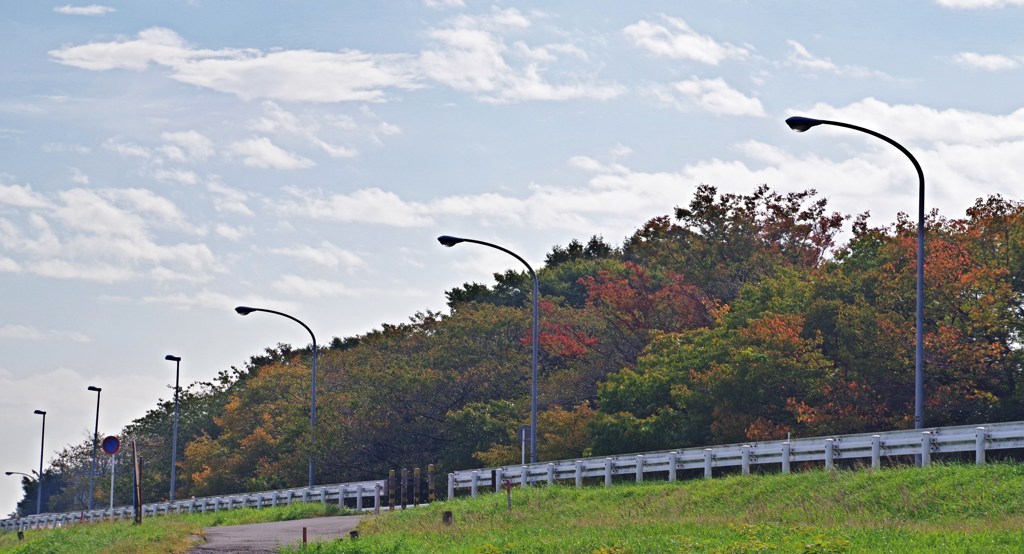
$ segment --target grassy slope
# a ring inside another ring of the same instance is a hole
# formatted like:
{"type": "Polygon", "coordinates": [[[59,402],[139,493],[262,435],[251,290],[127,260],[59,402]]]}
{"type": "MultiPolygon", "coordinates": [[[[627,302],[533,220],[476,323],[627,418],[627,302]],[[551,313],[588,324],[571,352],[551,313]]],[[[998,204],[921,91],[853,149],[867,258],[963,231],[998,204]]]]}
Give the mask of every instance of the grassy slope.
{"type": "MultiPolygon", "coordinates": [[[[307,547],[308,552],[456,552],[479,553],[528,552],[618,554],[656,552],[711,552],[715,553],[790,552],[1024,552],[1024,465],[994,464],[987,466],[936,465],[926,469],[907,468],[878,471],[812,471],[789,475],[740,476],[674,483],[654,482],[576,489],[564,486],[512,489],[513,512],[507,512],[505,495],[488,494],[370,518],[361,526],[359,541],[339,541],[307,547]],[[456,525],[448,527],[441,525],[441,511],[452,510],[456,525]]],[[[29,531],[25,543],[19,545],[13,533],[0,536],[0,552],[183,552],[192,544],[189,537],[203,527],[326,515],[333,508],[312,504],[284,508],[149,518],[140,528],[127,523],[84,524],[52,531],[29,531]]]]}
{"type": "Polygon", "coordinates": [[[607,488],[538,487],[512,490],[513,511],[507,512],[505,495],[483,495],[372,518],[361,525],[359,541],[338,541],[306,549],[319,552],[452,552],[491,553],[508,552],[593,553],[609,554],[650,552],[1024,552],[1024,465],[995,464],[987,466],[937,465],[924,469],[909,468],[874,471],[813,471],[790,475],[741,476],[676,483],[622,484],[607,488]],[[441,524],[441,511],[452,510],[456,524],[448,528],[441,524]]]}
{"type": "Polygon", "coordinates": [[[0,534],[0,552],[25,553],[72,553],[77,554],[106,553],[140,554],[185,552],[195,544],[195,536],[200,534],[204,527],[279,521],[338,514],[337,506],[315,504],[297,504],[292,506],[259,510],[249,509],[204,513],[162,516],[146,518],[140,527],[127,521],[72,525],[62,529],[34,531],[27,530],[25,542],[19,543],[15,533],[0,534]]]}

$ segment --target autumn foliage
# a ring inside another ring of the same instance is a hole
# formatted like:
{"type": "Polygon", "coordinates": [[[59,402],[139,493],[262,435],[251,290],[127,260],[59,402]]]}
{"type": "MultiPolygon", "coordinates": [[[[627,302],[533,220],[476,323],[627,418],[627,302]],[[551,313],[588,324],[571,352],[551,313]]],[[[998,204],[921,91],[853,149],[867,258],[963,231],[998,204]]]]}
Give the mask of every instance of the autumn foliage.
{"type": "MultiPolygon", "coordinates": [[[[814,191],[781,194],[761,185],[751,195],[723,194],[703,184],[685,206],[648,222],[617,247],[598,237],[553,248],[540,272],[541,303],[538,455],[543,460],[735,442],[906,428],[913,425],[916,249],[916,224],[903,215],[890,225],[871,227],[866,218],[832,213],[814,191]]],[[[518,462],[523,454],[516,431],[530,420],[530,278],[523,272],[495,274],[495,285],[467,284],[448,292],[449,311],[417,313],[407,322],[334,342],[320,352],[317,434],[309,436],[309,351],[281,345],[183,396],[183,450],[179,458],[179,491],[199,495],[303,485],[308,453],[314,452],[319,483],[379,478],[389,469],[438,463],[439,471],[518,462]]],[[[980,200],[959,220],[931,214],[927,221],[924,325],[927,426],[1011,420],[1024,418],[1021,336],[1024,324],[1024,204],[995,196],[980,200]]],[[[155,461],[166,455],[169,406],[165,403],[131,426],[130,434],[147,440],[155,461]]],[[[154,471],[150,487],[157,498],[167,483],[165,471],[154,471]]]]}

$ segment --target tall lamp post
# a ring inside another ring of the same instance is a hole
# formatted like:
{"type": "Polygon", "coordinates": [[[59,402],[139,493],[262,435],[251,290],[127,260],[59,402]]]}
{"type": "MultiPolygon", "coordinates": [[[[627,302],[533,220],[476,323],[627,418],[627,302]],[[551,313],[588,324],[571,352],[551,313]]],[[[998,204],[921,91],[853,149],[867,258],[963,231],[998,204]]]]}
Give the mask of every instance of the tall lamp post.
{"type": "Polygon", "coordinates": [[[176,362],[176,373],[174,393],[174,413],[172,439],[172,453],[170,482],[169,501],[172,502],[175,500],[176,476],[176,462],[179,410],[179,387],[180,365],[181,357],[170,355],[166,355],[164,360],[176,362]]]}
{"type": "Polygon", "coordinates": [[[93,510],[93,506],[95,493],[95,481],[97,460],[98,430],[98,421],[100,405],[100,398],[101,388],[93,386],[89,386],[87,390],[97,392],[97,398],[95,424],[93,437],[92,468],[91,467],[88,507],[89,511],[93,510]]]}
{"type": "Polygon", "coordinates": [[[532,349],[531,370],[532,374],[531,387],[531,412],[530,435],[530,463],[537,463],[537,399],[539,328],[539,287],[537,275],[531,266],[521,257],[515,253],[501,246],[479,240],[442,235],[437,239],[442,246],[451,247],[463,242],[474,243],[490,247],[506,253],[514,257],[526,266],[532,278],[533,288],[532,315],[532,349]]]}
{"type": "Polygon", "coordinates": [[[862,132],[883,140],[896,148],[911,160],[919,179],[919,194],[917,238],[916,320],[915,343],[915,391],[914,414],[915,429],[921,429],[924,425],[923,403],[924,399],[924,387],[923,366],[924,362],[923,333],[924,323],[923,319],[925,240],[924,232],[925,218],[925,181],[923,171],[917,160],[905,147],[888,137],[872,130],[847,123],[796,116],[788,118],[786,122],[793,131],[802,132],[819,125],[830,125],[847,128],[862,132]]]}
{"type": "Polygon", "coordinates": [[[239,306],[234,309],[238,314],[244,316],[254,312],[264,312],[278,315],[289,319],[301,325],[309,334],[312,340],[312,372],[311,395],[311,407],[310,426],[311,430],[310,449],[308,460],[308,487],[314,487],[314,462],[315,440],[316,412],[317,403],[316,399],[317,383],[317,353],[318,349],[315,336],[311,329],[304,323],[298,319],[288,314],[281,312],[268,309],[256,308],[244,306],[239,306]]]}
{"type": "Polygon", "coordinates": [[[40,459],[37,484],[37,514],[41,514],[42,483],[44,448],[46,411],[36,409],[34,413],[42,416],[42,423],[40,449],[40,459]]]}

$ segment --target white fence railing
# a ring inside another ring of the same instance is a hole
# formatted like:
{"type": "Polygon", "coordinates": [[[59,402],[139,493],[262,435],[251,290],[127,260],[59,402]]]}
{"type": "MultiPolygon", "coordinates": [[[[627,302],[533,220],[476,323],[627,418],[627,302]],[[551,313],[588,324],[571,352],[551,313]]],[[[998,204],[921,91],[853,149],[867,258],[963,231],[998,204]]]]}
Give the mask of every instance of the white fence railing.
{"type": "MultiPolygon", "coordinates": [[[[366,481],[362,482],[315,486],[311,488],[298,488],[176,500],[172,502],[149,503],[142,506],[143,518],[172,513],[186,513],[216,511],[243,508],[261,508],[288,505],[298,502],[336,503],[340,506],[346,505],[346,500],[354,499],[356,510],[372,509],[381,510],[381,496],[387,485],[386,481],[366,481]]],[[[134,518],[134,506],[122,506],[108,509],[77,512],[34,515],[0,521],[0,530],[5,532],[25,529],[63,526],[74,523],[134,518]]]]}
{"type": "Polygon", "coordinates": [[[582,486],[585,478],[603,478],[605,486],[611,485],[614,476],[634,475],[637,482],[643,481],[645,474],[664,474],[669,481],[675,481],[680,470],[703,470],[703,478],[711,478],[715,468],[740,467],[743,474],[749,474],[751,466],[777,464],[783,473],[788,473],[792,463],[819,462],[829,469],[839,460],[870,459],[872,468],[879,468],[883,457],[920,455],[921,465],[929,465],[932,456],[958,452],[974,452],[975,463],[984,465],[986,451],[999,449],[1024,448],[1024,421],[886,432],[758,442],[623,455],[461,471],[448,474],[448,498],[454,497],[458,489],[468,489],[474,497],[480,489],[497,490],[504,481],[524,485],[574,480],[576,488],[582,486]]]}

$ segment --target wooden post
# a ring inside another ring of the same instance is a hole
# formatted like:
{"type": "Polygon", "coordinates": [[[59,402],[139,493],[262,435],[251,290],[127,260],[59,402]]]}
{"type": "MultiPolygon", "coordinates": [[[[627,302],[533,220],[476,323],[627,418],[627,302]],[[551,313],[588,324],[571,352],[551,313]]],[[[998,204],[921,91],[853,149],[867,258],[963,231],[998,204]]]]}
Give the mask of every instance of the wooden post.
{"type": "Polygon", "coordinates": [[[396,470],[389,470],[388,481],[388,502],[389,510],[394,510],[396,503],[396,470]]]}
{"type": "Polygon", "coordinates": [[[416,467],[413,472],[413,506],[417,507],[420,500],[421,492],[421,488],[420,484],[421,480],[421,472],[420,468],[416,467]]]}
{"type": "Polygon", "coordinates": [[[404,510],[407,506],[407,496],[408,486],[409,472],[407,468],[402,468],[401,473],[400,498],[401,504],[401,508],[404,510]]]}
{"type": "Polygon", "coordinates": [[[435,468],[433,463],[428,465],[427,475],[428,483],[427,481],[428,491],[428,502],[432,503],[436,501],[435,480],[435,468]]]}

